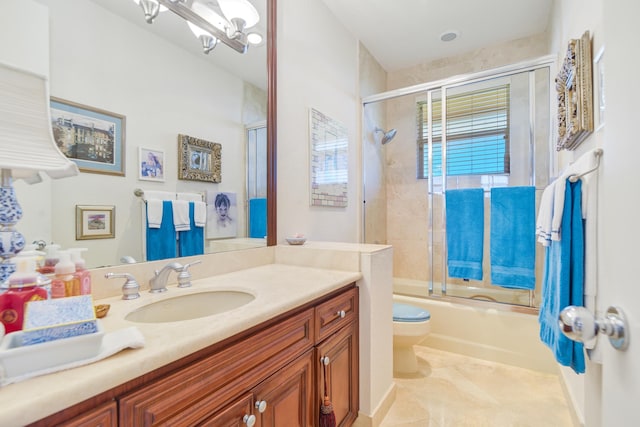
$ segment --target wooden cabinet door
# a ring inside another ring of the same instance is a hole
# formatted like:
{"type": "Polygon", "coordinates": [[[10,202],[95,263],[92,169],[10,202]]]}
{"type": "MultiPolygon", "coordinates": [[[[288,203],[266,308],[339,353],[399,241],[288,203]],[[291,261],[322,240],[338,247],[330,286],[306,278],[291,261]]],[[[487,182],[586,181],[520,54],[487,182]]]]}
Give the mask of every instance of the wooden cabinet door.
{"type": "Polygon", "coordinates": [[[117,420],[118,420],[117,413],[117,405],[115,401],[111,401],[97,407],[79,416],[61,424],[57,425],[61,427],[118,427],[117,420]]]}
{"type": "Polygon", "coordinates": [[[337,427],[350,426],[357,418],[359,406],[358,371],[358,324],[354,322],[345,327],[327,339],[316,347],[316,380],[317,388],[315,416],[319,421],[319,409],[324,393],[324,384],[322,358],[329,357],[329,362],[326,366],[328,396],[333,406],[337,427]]]}
{"type": "Polygon", "coordinates": [[[273,375],[255,388],[253,394],[257,406],[262,402],[266,403],[266,409],[261,413],[254,407],[254,412],[258,419],[255,427],[314,427],[313,389],[313,363],[314,351],[310,350],[303,355],[273,375]]]}
{"type": "Polygon", "coordinates": [[[247,393],[233,403],[229,405],[198,426],[203,427],[247,427],[247,417],[252,416],[253,395],[251,393],[247,393]]]}

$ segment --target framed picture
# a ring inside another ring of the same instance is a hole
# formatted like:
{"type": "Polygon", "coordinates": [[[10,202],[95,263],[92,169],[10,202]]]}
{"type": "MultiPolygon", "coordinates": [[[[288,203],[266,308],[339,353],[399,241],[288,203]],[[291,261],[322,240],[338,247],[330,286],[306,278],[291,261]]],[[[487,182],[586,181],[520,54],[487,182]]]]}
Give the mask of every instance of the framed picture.
{"type": "Polygon", "coordinates": [[[207,141],[185,135],[178,135],[178,151],[179,163],[178,178],[182,180],[191,180],[217,183],[221,183],[221,144],[207,141]]]}
{"type": "Polygon", "coordinates": [[[593,93],[591,47],[589,32],[587,30],[580,39],[570,39],[565,59],[555,80],[558,109],[557,115],[558,135],[556,150],[575,150],[589,134],[593,132],[594,123],[593,114],[593,93]]]}
{"type": "Polygon", "coordinates": [[[310,205],[321,207],[347,207],[348,165],[348,139],[347,128],[335,120],[314,109],[310,109],[309,123],[310,135],[310,205]]]}
{"type": "Polygon", "coordinates": [[[236,193],[230,192],[221,192],[207,191],[207,213],[206,236],[209,239],[228,238],[237,236],[237,200],[236,193]]]}
{"type": "Polygon", "coordinates": [[[58,98],[51,97],[50,104],[52,128],[54,139],[58,147],[64,154],[78,165],[80,171],[85,172],[125,176],[125,116],[58,98]]]}
{"type": "Polygon", "coordinates": [[[100,239],[115,238],[115,206],[98,206],[76,205],[76,240],[100,239]]]}
{"type": "Polygon", "coordinates": [[[596,131],[604,127],[605,121],[605,111],[606,107],[605,90],[605,81],[604,58],[605,46],[602,46],[594,58],[594,90],[596,94],[595,96],[596,124],[596,131]]]}
{"type": "Polygon", "coordinates": [[[158,181],[163,182],[165,181],[164,168],[164,160],[165,156],[163,150],[139,147],[138,178],[139,180],[158,181]]]}

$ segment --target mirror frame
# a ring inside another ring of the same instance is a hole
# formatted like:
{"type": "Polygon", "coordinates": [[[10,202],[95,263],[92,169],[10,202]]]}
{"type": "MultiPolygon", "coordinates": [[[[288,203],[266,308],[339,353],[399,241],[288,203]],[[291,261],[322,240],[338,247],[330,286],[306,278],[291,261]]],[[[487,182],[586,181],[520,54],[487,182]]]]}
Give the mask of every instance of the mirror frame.
{"type": "Polygon", "coordinates": [[[277,246],[277,127],[277,36],[277,0],[267,0],[267,103],[267,246],[277,246]]]}

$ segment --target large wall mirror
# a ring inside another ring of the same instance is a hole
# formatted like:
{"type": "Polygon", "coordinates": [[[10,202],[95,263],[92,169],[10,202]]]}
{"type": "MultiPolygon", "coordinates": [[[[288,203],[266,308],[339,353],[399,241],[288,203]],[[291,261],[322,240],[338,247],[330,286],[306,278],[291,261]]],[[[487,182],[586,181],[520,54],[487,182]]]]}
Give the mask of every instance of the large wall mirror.
{"type": "MultiPolygon", "coordinates": [[[[82,171],[78,176],[31,185],[20,181],[15,183],[18,199],[24,210],[24,217],[17,225],[28,243],[35,241],[53,242],[65,248],[88,248],[84,256],[89,268],[145,261],[144,238],[146,223],[144,192],[163,191],[171,193],[230,194],[235,196],[234,210],[235,234],[206,238],[205,253],[272,245],[276,244],[275,191],[275,66],[275,0],[249,0],[260,14],[260,21],[252,30],[262,34],[263,42],[249,47],[244,55],[221,43],[207,55],[183,18],[170,11],[161,12],[151,24],[146,23],[142,9],[132,0],[35,0],[49,8],[49,38],[50,62],[50,94],[58,100],[123,117],[122,157],[124,176],[119,174],[82,171]],[[180,134],[221,145],[220,182],[178,179],[180,134]],[[106,207],[113,215],[113,237],[77,239],[77,206],[85,212],[106,207]],[[250,236],[249,203],[252,198],[266,199],[267,222],[265,236],[250,236]],[[143,158],[155,151],[163,156],[162,179],[150,179],[140,171],[143,158]]],[[[215,0],[202,0],[205,4],[217,5],[215,0]]]]}

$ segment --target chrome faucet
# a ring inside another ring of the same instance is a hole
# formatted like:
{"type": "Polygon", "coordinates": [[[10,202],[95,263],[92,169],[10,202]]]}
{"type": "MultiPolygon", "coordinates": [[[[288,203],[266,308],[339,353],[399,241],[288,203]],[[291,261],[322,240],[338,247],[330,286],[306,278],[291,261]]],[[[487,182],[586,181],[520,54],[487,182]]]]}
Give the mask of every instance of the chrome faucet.
{"type": "Polygon", "coordinates": [[[151,293],[159,293],[164,292],[168,289],[166,287],[169,274],[170,274],[171,270],[178,272],[182,272],[183,266],[179,263],[175,262],[171,262],[163,267],[161,270],[156,270],[153,278],[149,280],[150,290],[151,293]]]}

